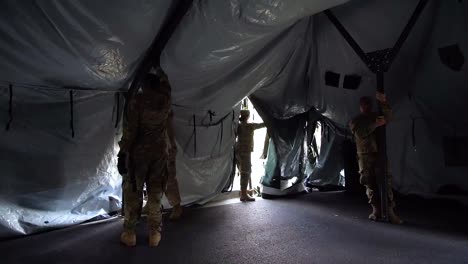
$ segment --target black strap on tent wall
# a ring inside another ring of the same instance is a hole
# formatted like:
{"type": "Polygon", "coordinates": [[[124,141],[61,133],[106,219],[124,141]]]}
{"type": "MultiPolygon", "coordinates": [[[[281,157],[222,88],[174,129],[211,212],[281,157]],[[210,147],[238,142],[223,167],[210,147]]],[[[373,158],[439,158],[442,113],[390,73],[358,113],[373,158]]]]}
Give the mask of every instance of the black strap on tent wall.
{"type": "Polygon", "coordinates": [[[223,140],[224,128],[224,120],[221,120],[221,131],[220,140],[219,147],[219,151],[221,154],[223,140]]]}
{"type": "MultiPolygon", "coordinates": [[[[193,130],[192,135],[188,140],[184,147],[184,152],[188,147],[192,141],[193,139],[194,155],[196,158],[197,148],[197,126],[200,127],[209,127],[220,126],[220,145],[219,149],[221,153],[221,148],[224,136],[224,122],[232,113],[232,120],[234,123],[235,117],[235,111],[232,111],[224,116],[216,122],[207,124],[202,124],[204,123],[198,124],[196,122],[196,115],[194,114],[189,122],[191,122],[193,127],[193,130]]],[[[232,134],[232,129],[231,132],[232,134]]]]}
{"type": "Polygon", "coordinates": [[[8,110],[9,120],[6,125],[5,129],[8,131],[10,130],[11,124],[13,120],[13,85],[11,84],[9,84],[9,106],[8,110]]]}
{"type": "Polygon", "coordinates": [[[193,115],[193,128],[194,144],[194,157],[196,157],[197,149],[197,137],[196,130],[197,132],[196,127],[196,117],[197,116],[193,115]]]}
{"type": "Polygon", "coordinates": [[[210,125],[213,120],[213,117],[217,116],[215,115],[217,114],[213,111],[212,110],[208,110],[208,114],[210,119],[210,125]]]}
{"type": "MultiPolygon", "coordinates": [[[[388,71],[391,65],[395,59],[416,23],[429,0],[420,0],[409,21],[395,44],[392,48],[369,53],[365,53],[358,44],[332,12],[330,9],[323,12],[335,26],[355,52],[367,66],[371,72],[376,73],[377,83],[377,91],[384,93],[384,73],[388,71]]],[[[387,161],[386,138],[386,132],[383,126],[377,133],[379,147],[381,153],[379,161],[384,171],[380,190],[381,198],[381,203],[382,216],[385,221],[388,221],[388,197],[386,185],[387,181],[387,161]]],[[[382,108],[378,110],[382,113],[382,108]]]]}
{"type": "Polygon", "coordinates": [[[71,90],[69,91],[70,109],[70,127],[72,135],[72,137],[73,139],[75,135],[74,122],[74,105],[73,90],[71,90]]]}

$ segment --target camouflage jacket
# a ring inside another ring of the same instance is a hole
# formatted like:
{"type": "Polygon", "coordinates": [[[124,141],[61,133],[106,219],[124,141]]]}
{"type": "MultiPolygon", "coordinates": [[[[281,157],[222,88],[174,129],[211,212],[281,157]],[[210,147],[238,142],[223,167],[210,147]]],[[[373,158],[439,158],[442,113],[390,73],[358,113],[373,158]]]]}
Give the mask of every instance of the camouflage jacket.
{"type": "Polygon", "coordinates": [[[168,141],[167,128],[171,120],[170,116],[171,110],[171,100],[169,96],[150,89],[147,89],[130,99],[123,125],[123,134],[119,144],[121,152],[134,153],[150,153],[167,154],[168,141]]]}
{"type": "Polygon", "coordinates": [[[236,151],[241,152],[253,152],[254,148],[254,130],[262,128],[266,126],[262,123],[244,123],[240,122],[238,126],[237,132],[237,136],[236,151]]]}
{"type": "MultiPolygon", "coordinates": [[[[357,152],[359,154],[377,153],[378,149],[375,131],[377,127],[376,120],[380,114],[373,112],[368,114],[361,114],[353,119],[350,123],[350,128],[354,136],[356,142],[357,152]]],[[[380,103],[385,119],[388,123],[392,118],[392,111],[390,107],[387,103],[380,103]]]]}

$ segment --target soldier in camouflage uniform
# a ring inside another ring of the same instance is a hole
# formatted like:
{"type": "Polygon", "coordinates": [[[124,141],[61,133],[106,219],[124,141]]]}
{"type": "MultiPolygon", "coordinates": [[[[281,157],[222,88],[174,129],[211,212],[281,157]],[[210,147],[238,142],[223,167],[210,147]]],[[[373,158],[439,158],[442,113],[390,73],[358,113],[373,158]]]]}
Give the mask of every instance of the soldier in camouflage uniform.
{"type": "Polygon", "coordinates": [[[240,121],[237,132],[237,141],[235,149],[236,153],[236,159],[237,165],[239,169],[241,177],[240,182],[241,194],[240,201],[254,201],[256,200],[247,193],[247,187],[251,172],[251,153],[254,149],[254,130],[262,128],[266,126],[262,123],[263,124],[248,123],[248,120],[251,113],[247,110],[241,110],[240,121]]]}
{"type": "MultiPolygon", "coordinates": [[[[172,207],[172,211],[170,216],[170,220],[177,220],[181,217],[183,210],[181,206],[181,200],[178,182],[176,175],[176,164],[177,146],[175,142],[175,135],[173,129],[173,112],[171,109],[169,116],[167,131],[168,140],[170,144],[168,155],[168,173],[167,184],[165,192],[166,197],[172,207]]],[[[171,90],[171,88],[166,75],[161,71],[161,85],[167,86],[166,90],[167,89],[171,90]]],[[[143,213],[148,213],[148,206],[146,205],[142,210],[143,213]]]]}
{"type": "Polygon", "coordinates": [[[123,175],[124,209],[124,230],[121,235],[121,242],[128,246],[136,246],[135,230],[141,210],[143,187],[146,182],[148,194],[148,205],[149,245],[153,247],[157,246],[161,238],[161,199],[166,186],[167,178],[168,147],[167,140],[167,129],[171,107],[170,92],[157,75],[147,74],[142,86],[138,93],[130,99],[124,122],[122,139],[119,143],[120,149],[118,161],[119,172],[123,175]]]}
{"type": "MultiPolygon", "coordinates": [[[[366,187],[366,193],[373,210],[368,218],[375,221],[381,219],[381,207],[380,196],[378,190],[378,177],[383,174],[382,169],[378,165],[378,149],[375,132],[377,128],[384,125],[392,119],[392,112],[390,107],[386,100],[386,96],[381,93],[377,93],[377,98],[383,110],[384,116],[380,116],[376,113],[372,111],[372,100],[368,97],[362,97],[360,100],[360,108],[361,114],[355,118],[349,124],[355,138],[359,162],[360,174],[360,183],[366,187]]],[[[388,204],[389,206],[388,211],[390,223],[398,224],[402,223],[401,219],[394,213],[395,204],[392,189],[392,177],[388,169],[387,184],[388,204]]]]}

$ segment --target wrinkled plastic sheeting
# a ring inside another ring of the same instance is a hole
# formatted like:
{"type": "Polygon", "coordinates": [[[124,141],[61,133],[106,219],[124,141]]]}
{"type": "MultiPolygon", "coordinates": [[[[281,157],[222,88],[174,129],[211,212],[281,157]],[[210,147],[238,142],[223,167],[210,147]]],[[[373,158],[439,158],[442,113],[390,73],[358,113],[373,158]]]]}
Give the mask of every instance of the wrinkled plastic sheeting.
{"type": "MultiPolygon", "coordinates": [[[[240,103],[234,109],[224,116],[216,116],[211,121],[207,112],[204,116],[195,116],[195,129],[193,125],[193,119],[194,115],[185,112],[183,108],[174,107],[174,123],[176,140],[178,147],[178,152],[176,162],[177,177],[183,205],[195,203],[200,204],[205,203],[218,194],[225,188],[233,169],[235,134],[237,127],[240,108],[240,103]]],[[[163,204],[166,209],[169,206],[165,198],[163,204]]]]}
{"type": "MultiPolygon", "coordinates": [[[[324,186],[328,185],[339,186],[343,186],[343,177],[340,173],[343,168],[344,168],[342,151],[343,143],[344,138],[335,133],[331,132],[322,133],[320,151],[318,159],[316,165],[307,179],[308,184],[315,186],[324,186]]],[[[325,129],[321,131],[327,131],[326,127],[325,129]]]]}
{"type": "Polygon", "coordinates": [[[159,30],[163,22],[170,5],[171,1],[153,1],[143,0],[127,1],[123,0],[111,1],[20,1],[7,0],[1,2],[0,15],[0,68],[0,85],[11,83],[28,87],[42,85],[57,87],[78,87],[90,89],[101,89],[110,90],[125,89],[137,66],[159,30]]]}
{"type": "MultiPolygon", "coordinates": [[[[215,197],[226,187],[233,168],[232,166],[234,157],[232,146],[227,146],[221,153],[210,157],[204,157],[195,159],[187,156],[181,152],[178,153],[176,166],[180,192],[183,206],[184,205],[196,203],[197,204],[203,204],[215,197]]],[[[163,204],[165,208],[170,207],[166,199],[165,198],[163,204]]]]}
{"type": "Polygon", "coordinates": [[[92,90],[105,90],[114,91],[126,88],[137,66],[159,30],[172,1],[157,1],[137,0],[132,2],[124,1],[15,1],[3,1],[0,10],[0,66],[0,122],[5,125],[10,119],[8,115],[9,96],[8,85],[13,84],[13,120],[10,131],[0,130],[0,164],[2,168],[0,192],[0,237],[28,234],[52,228],[62,227],[82,222],[118,209],[121,193],[121,178],[115,168],[116,145],[114,141],[117,131],[114,127],[117,109],[113,95],[95,92],[73,92],[73,124],[76,136],[72,139],[70,98],[68,88],[75,87],[92,90]]]}
{"type": "Polygon", "coordinates": [[[268,131],[271,140],[270,145],[273,149],[269,149],[269,153],[267,159],[265,173],[265,177],[262,178],[262,185],[265,186],[278,189],[286,189],[291,187],[296,184],[302,184],[304,179],[307,166],[306,162],[304,144],[306,130],[307,114],[303,114],[297,115],[292,118],[282,120],[273,118],[264,112],[270,110],[256,97],[251,99],[258,112],[268,127],[268,131]],[[294,178],[292,185],[288,183],[294,178]]]}
{"type": "Polygon", "coordinates": [[[303,176],[304,156],[304,147],[305,125],[306,121],[303,115],[299,115],[291,119],[285,120],[273,124],[273,135],[271,136],[275,142],[277,158],[279,162],[279,170],[281,178],[301,177],[303,176]]]}
{"type": "MultiPolygon", "coordinates": [[[[232,153],[238,119],[239,102],[246,96],[263,87],[279,97],[285,94],[285,83],[294,79],[289,76],[295,72],[295,77],[308,70],[307,56],[301,55],[301,50],[308,50],[311,42],[309,35],[310,19],[306,17],[346,1],[239,1],[212,1],[194,1],[194,5],[175,32],[162,54],[161,63],[171,82],[176,121],[175,125],[176,139],[184,155],[176,161],[183,202],[203,201],[227,181],[232,171],[232,157],[220,153],[225,150],[232,153]],[[226,116],[222,125],[204,127],[203,124],[217,123],[226,116]],[[209,160],[212,167],[208,171],[204,166],[209,160]],[[217,114],[209,120],[209,112],[217,114]],[[196,179],[205,179],[204,186],[196,179]],[[301,71],[293,66],[300,63],[301,71]],[[231,117],[233,107],[237,109],[231,117]],[[199,193],[196,188],[203,191],[199,193]]],[[[274,113],[278,118],[289,117],[305,109],[305,103],[297,104],[291,99],[290,106],[282,107],[280,103],[274,113]]],[[[304,88],[304,84],[297,87],[304,88]]]]}
{"type": "Polygon", "coordinates": [[[226,113],[246,96],[258,89],[267,86],[274,92],[275,88],[283,90],[283,82],[274,83],[279,79],[285,79],[290,73],[294,72],[290,65],[284,72],[285,64],[294,65],[290,58],[296,58],[298,53],[297,49],[304,46],[302,39],[306,37],[310,24],[299,20],[345,2],[344,0],[324,1],[273,1],[269,0],[245,1],[234,0],[228,1],[194,1],[194,6],[183,20],[166,47],[162,55],[162,65],[169,77],[173,88],[172,92],[174,103],[187,107],[198,114],[211,110],[221,114],[226,113]]]}
{"type": "MultiPolygon", "coordinates": [[[[74,92],[74,123],[75,137],[72,139],[70,108],[68,93],[49,95],[42,100],[15,102],[14,118],[9,131],[0,130],[0,165],[1,169],[0,178],[0,237],[8,237],[23,234],[29,234],[39,231],[76,224],[110,212],[115,209],[113,202],[121,199],[121,178],[116,170],[116,146],[114,137],[117,132],[115,128],[116,108],[114,94],[90,92],[74,92]]],[[[7,113],[8,104],[5,89],[1,89],[0,102],[0,113],[7,113]]],[[[22,95],[21,91],[26,92],[30,95],[41,94],[42,90],[23,89],[17,88],[18,95],[22,95]]],[[[7,115],[0,114],[0,123],[5,124],[8,119],[7,115]]]]}

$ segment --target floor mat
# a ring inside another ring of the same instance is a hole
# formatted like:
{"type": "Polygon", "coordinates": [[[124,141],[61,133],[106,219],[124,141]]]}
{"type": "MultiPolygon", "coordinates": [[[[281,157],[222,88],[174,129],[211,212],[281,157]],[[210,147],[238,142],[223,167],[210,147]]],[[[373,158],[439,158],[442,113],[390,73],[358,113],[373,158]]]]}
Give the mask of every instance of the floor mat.
{"type": "Polygon", "coordinates": [[[371,222],[366,218],[370,211],[363,197],[350,196],[342,193],[313,193],[297,197],[272,200],[261,200],[251,203],[240,203],[204,208],[187,209],[181,220],[175,223],[165,221],[163,238],[159,247],[153,250],[147,246],[147,235],[144,219],[138,229],[138,245],[134,248],[125,248],[119,244],[119,236],[122,225],[122,219],[109,222],[91,225],[73,227],[8,241],[0,242],[1,264],[12,263],[171,263],[250,263],[254,264],[267,263],[468,263],[467,216],[461,213],[456,205],[450,206],[446,204],[412,199],[400,202],[399,212],[408,223],[401,226],[371,222]]]}

